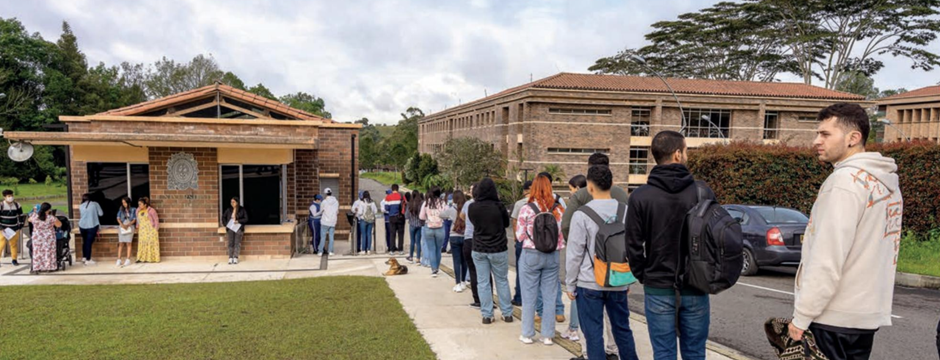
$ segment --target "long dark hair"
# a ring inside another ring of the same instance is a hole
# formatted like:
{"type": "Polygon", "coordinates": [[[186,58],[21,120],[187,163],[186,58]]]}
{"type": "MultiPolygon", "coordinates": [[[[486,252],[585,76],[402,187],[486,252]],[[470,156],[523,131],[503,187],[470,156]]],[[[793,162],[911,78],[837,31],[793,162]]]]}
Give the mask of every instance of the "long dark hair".
{"type": "Polygon", "coordinates": [[[152,207],[149,198],[145,196],[146,197],[143,197],[139,198],[138,202],[141,203],[142,203],[147,206],[148,209],[152,207]]]}
{"type": "MultiPolygon", "coordinates": [[[[241,207],[240,203],[240,199],[236,196],[237,197],[233,197],[230,199],[230,203],[233,199],[236,203],[236,206],[239,207],[241,207]]],[[[235,208],[236,207],[233,207],[233,211],[235,208]]],[[[148,206],[149,208],[149,203],[148,206]]]]}
{"type": "Polygon", "coordinates": [[[52,207],[50,203],[45,202],[41,204],[39,212],[38,217],[40,221],[46,221],[46,214],[52,207]]]}
{"type": "Polygon", "coordinates": [[[428,193],[427,204],[428,208],[439,208],[444,204],[444,200],[441,199],[442,192],[440,187],[435,186],[430,189],[428,193]]]}
{"type": "Polygon", "coordinates": [[[121,198],[121,200],[120,211],[125,213],[129,215],[131,214],[131,210],[133,202],[132,201],[129,197],[126,196],[121,198]],[[124,204],[128,204],[125,208],[124,204]]]}
{"type": "Polygon", "coordinates": [[[373,201],[369,192],[368,191],[364,191],[362,197],[363,195],[363,201],[367,203],[372,203],[373,201]]]}
{"type": "Polygon", "coordinates": [[[412,191],[412,201],[408,203],[408,207],[407,211],[414,217],[418,217],[420,213],[420,209],[424,201],[424,198],[421,193],[417,191],[412,191]]]}
{"type": "Polygon", "coordinates": [[[89,193],[84,193],[82,196],[82,202],[80,203],[84,204],[90,201],[91,201],[91,194],[89,193]]]}

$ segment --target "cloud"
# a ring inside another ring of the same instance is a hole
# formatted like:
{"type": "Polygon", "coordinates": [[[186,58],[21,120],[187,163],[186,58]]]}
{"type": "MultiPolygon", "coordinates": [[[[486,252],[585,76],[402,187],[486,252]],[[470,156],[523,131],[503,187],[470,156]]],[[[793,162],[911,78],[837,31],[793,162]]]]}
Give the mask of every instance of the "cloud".
{"type": "MultiPolygon", "coordinates": [[[[90,63],[150,63],[164,56],[179,61],[187,61],[197,54],[211,53],[224,69],[238,74],[248,86],[262,82],[277,95],[304,91],[324,98],[335,119],[346,122],[367,116],[372,122],[395,123],[408,106],[417,106],[430,113],[509,88],[562,71],[583,73],[597,59],[627,47],[643,46],[643,37],[652,23],[705,7],[717,1],[660,0],[653,7],[644,1],[515,1],[469,0],[465,2],[416,1],[287,1],[269,2],[257,0],[167,2],[154,0],[132,1],[28,1],[0,0],[5,17],[18,17],[31,33],[37,31],[51,41],[59,37],[61,21],[69,21],[90,63]]],[[[919,71],[910,70],[907,60],[886,58],[887,67],[876,76],[876,86],[886,88],[927,86],[935,82],[919,71]]]]}

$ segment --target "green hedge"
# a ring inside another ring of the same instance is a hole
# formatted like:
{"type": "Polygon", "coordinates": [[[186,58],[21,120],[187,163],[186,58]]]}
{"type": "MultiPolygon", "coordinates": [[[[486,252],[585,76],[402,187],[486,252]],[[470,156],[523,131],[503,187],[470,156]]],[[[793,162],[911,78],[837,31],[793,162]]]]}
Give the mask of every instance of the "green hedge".
{"type": "MultiPolygon", "coordinates": [[[[711,145],[690,151],[689,166],[696,178],[706,181],[713,189],[721,203],[772,205],[794,208],[809,214],[820,186],[832,170],[832,166],[819,162],[811,148],[782,145],[766,145],[744,142],[734,142],[727,145],[711,145]]],[[[904,200],[904,228],[915,233],[919,237],[925,237],[930,230],[940,228],[940,182],[936,178],[940,173],[940,146],[929,142],[875,144],[868,147],[868,151],[876,151],[896,159],[899,169],[900,184],[904,200]]]]}

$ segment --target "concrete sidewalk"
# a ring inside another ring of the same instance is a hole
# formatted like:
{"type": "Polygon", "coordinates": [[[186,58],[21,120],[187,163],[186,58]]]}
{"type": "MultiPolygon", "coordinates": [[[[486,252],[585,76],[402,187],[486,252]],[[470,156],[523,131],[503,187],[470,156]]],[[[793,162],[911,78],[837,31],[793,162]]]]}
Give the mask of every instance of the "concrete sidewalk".
{"type": "MultiPolygon", "coordinates": [[[[420,332],[440,359],[552,359],[567,360],[580,350],[580,346],[560,338],[561,331],[567,328],[567,322],[557,324],[556,345],[546,346],[539,343],[525,345],[518,341],[522,322],[517,317],[513,323],[505,323],[501,319],[490,325],[482,325],[480,310],[468,306],[472,301],[471,292],[455,293],[451,290],[456,281],[443,272],[438,278],[431,278],[429,269],[406,263],[403,257],[398,257],[409,269],[409,275],[386,277],[387,282],[420,332]]],[[[104,259],[95,266],[77,264],[66,271],[39,275],[29,275],[28,264],[12,267],[6,258],[0,270],[0,286],[16,285],[137,284],[218,282],[270,280],[342,275],[379,276],[388,269],[386,256],[335,256],[325,259],[318,256],[306,255],[289,259],[271,260],[246,260],[235,266],[226,264],[226,259],[211,260],[201,259],[169,259],[157,264],[136,264],[122,268],[116,267],[113,262],[104,259]],[[327,269],[320,270],[321,264],[328,264],[327,269]]],[[[640,359],[653,358],[646,327],[642,317],[638,316],[630,321],[640,359]]],[[[723,355],[710,348],[707,359],[745,359],[744,357],[723,355]]],[[[452,267],[452,258],[445,255],[442,266],[452,267]]],[[[566,307],[566,318],[570,308],[570,301],[563,296],[566,307]]],[[[515,274],[511,269],[508,280],[514,282],[515,274]]]]}

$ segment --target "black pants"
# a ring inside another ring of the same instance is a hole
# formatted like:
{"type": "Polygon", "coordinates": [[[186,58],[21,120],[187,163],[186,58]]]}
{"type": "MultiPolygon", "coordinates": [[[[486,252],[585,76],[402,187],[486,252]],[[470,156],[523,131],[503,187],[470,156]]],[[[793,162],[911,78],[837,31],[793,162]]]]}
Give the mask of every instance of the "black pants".
{"type": "MultiPolygon", "coordinates": [[[[465,239],[463,243],[462,252],[463,258],[466,259],[467,265],[469,269],[471,288],[472,296],[475,303],[480,303],[478,292],[477,271],[472,257],[473,239],[465,239]]],[[[490,284],[492,289],[494,282],[490,274],[490,284]]]]}
{"type": "Polygon", "coordinates": [[[938,351],[938,355],[940,355],[940,322],[938,322],[937,330],[936,343],[938,351]]]}
{"type": "Polygon", "coordinates": [[[851,333],[835,331],[829,327],[823,326],[813,323],[809,328],[815,337],[820,350],[831,360],[866,360],[870,358],[874,337],[874,333],[851,333]]]}
{"type": "Polygon", "coordinates": [[[389,222],[390,228],[389,232],[390,238],[388,242],[390,245],[395,247],[388,250],[393,251],[404,252],[404,246],[405,218],[401,215],[394,215],[389,217],[389,222]]]}
{"type": "Polygon", "coordinates": [[[80,228],[80,233],[82,237],[83,241],[83,252],[82,254],[85,260],[91,260],[92,254],[92,246],[97,236],[99,230],[99,226],[88,229],[80,228]]]}

